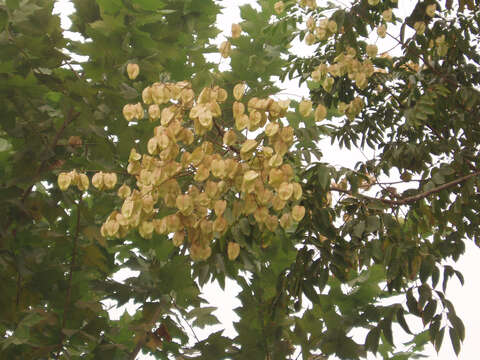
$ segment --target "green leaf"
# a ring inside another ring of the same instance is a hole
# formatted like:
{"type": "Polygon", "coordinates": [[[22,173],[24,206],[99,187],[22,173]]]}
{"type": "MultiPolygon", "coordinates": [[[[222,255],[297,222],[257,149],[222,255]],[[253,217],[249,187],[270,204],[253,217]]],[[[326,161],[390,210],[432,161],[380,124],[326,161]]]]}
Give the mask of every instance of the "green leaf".
{"type": "Polygon", "coordinates": [[[375,354],[377,353],[381,331],[379,327],[373,327],[375,328],[371,329],[367,335],[365,342],[365,346],[366,350],[370,350],[371,351],[375,354]]]}

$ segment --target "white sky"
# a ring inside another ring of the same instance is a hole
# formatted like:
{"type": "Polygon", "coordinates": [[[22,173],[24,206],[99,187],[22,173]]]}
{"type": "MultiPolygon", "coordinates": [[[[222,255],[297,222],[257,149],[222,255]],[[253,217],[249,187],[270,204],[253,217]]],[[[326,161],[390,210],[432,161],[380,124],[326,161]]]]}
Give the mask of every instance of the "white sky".
{"type": "MultiPolygon", "coordinates": [[[[464,322],[466,329],[466,338],[463,344],[461,353],[458,359],[467,360],[478,358],[478,346],[475,335],[480,333],[480,308],[476,297],[480,294],[477,284],[478,280],[476,267],[480,259],[480,249],[470,241],[466,241],[466,252],[456,264],[452,264],[456,269],[462,272],[465,278],[465,284],[462,288],[456,278],[450,279],[447,296],[453,303],[459,316],[464,322]]],[[[215,313],[223,323],[226,336],[235,336],[233,321],[238,319],[233,309],[242,304],[235,297],[239,290],[238,286],[232,281],[227,280],[225,293],[217,284],[206,285],[203,290],[203,296],[211,305],[218,308],[215,313]]],[[[357,152],[344,150],[332,145],[326,141],[319,144],[324,156],[321,160],[331,164],[352,167],[358,160],[364,160],[363,155],[357,152]]],[[[217,18],[219,28],[229,37],[231,24],[241,22],[238,6],[249,3],[256,7],[254,0],[238,0],[236,1],[221,1],[222,5],[226,7],[221,15],[217,18]]],[[[456,357],[454,353],[447,333],[446,332],[441,350],[438,356],[431,345],[427,346],[428,359],[441,360],[450,360],[456,357]]],[[[62,26],[68,28],[71,22],[65,17],[73,11],[73,5],[67,0],[58,0],[54,11],[62,15],[62,26]]],[[[285,92],[308,96],[308,91],[305,86],[299,88],[297,82],[291,81],[282,87],[286,88],[285,92]]],[[[312,52],[313,48],[297,42],[294,46],[294,50],[305,55],[312,52]]],[[[387,41],[377,42],[380,51],[391,48],[392,44],[387,41]]],[[[207,337],[211,329],[205,330],[195,329],[196,333],[201,339],[207,337]]],[[[394,341],[401,342],[404,337],[401,330],[394,333],[394,341]]],[[[408,11],[408,7],[403,6],[405,0],[399,0],[403,3],[401,9],[394,11],[399,15],[408,11]]],[[[118,275],[118,279],[133,276],[124,272],[118,275]]],[[[208,59],[217,62],[221,59],[219,54],[208,59]]],[[[154,359],[154,357],[139,355],[136,359],[154,359]]],[[[131,304],[127,307],[129,312],[134,312],[136,307],[131,304]]],[[[222,59],[222,67],[228,67],[228,59],[222,59]]],[[[116,310],[111,317],[116,317],[121,314],[116,310]]],[[[219,35],[218,42],[224,41],[223,36],[219,35]]],[[[408,1],[407,6],[417,2],[408,1]]],[[[371,355],[368,359],[375,359],[371,355]]]]}

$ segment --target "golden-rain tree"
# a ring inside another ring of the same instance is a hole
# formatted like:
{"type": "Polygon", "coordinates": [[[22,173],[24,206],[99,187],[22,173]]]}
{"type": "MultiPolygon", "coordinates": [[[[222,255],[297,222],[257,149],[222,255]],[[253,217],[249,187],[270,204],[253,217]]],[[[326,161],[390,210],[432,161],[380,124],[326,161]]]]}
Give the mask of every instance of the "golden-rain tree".
{"type": "Polygon", "coordinates": [[[219,33],[214,24],[223,3],[206,0],[74,0],[71,30],[84,37],[81,41],[68,38],[53,10],[54,0],[0,1],[0,82],[2,118],[0,126],[0,198],[3,215],[0,220],[0,259],[2,287],[0,326],[2,334],[0,359],[135,359],[143,350],[160,359],[269,359],[365,358],[370,351],[386,359],[416,358],[429,340],[439,350],[446,331],[457,354],[466,331],[444,291],[452,275],[463,281],[462,274],[443,261],[459,258],[467,241],[478,241],[478,159],[480,57],[479,52],[480,4],[475,0],[415,1],[408,11],[404,0],[360,0],[341,5],[312,0],[288,1],[257,0],[258,7],[240,6],[242,21],[233,25],[218,48],[212,41],[219,33]],[[215,279],[223,287],[228,276],[241,287],[235,337],[229,338],[216,331],[201,341],[194,328],[219,323],[200,296],[202,285],[215,279]],[[364,148],[376,150],[373,156],[352,168],[336,167],[323,161],[319,141],[325,139],[353,151],[364,148]],[[308,83],[309,99],[286,98],[278,87],[287,77],[308,83]],[[135,314],[111,319],[106,303],[117,308],[132,301],[139,307],[135,314]],[[406,348],[393,339],[392,325],[397,322],[411,339],[406,348]],[[291,44],[299,39],[313,48],[313,56],[303,57],[293,52],[291,44]],[[231,65],[223,72],[204,55],[217,52],[231,65]],[[138,272],[121,282],[112,275],[125,268],[138,272]],[[417,316],[426,330],[414,334],[409,327],[417,316]],[[381,47],[388,38],[391,49],[381,47]]]}

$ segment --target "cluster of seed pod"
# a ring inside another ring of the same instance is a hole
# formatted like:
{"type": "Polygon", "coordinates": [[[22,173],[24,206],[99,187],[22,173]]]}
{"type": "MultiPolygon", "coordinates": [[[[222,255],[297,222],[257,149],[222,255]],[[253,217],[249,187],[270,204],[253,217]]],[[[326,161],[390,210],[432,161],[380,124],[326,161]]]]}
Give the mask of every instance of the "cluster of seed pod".
{"type": "Polygon", "coordinates": [[[83,173],[79,173],[75,170],[68,172],[62,172],[58,175],[57,182],[59,187],[62,191],[66,191],[71,185],[76,186],[80,191],[84,191],[88,190],[89,186],[89,179],[87,175],[83,173]]]}
{"type": "MultiPolygon", "coordinates": [[[[102,236],[123,238],[133,229],[137,229],[141,236],[148,239],[155,233],[170,235],[175,246],[187,244],[190,255],[194,260],[206,260],[211,254],[211,242],[220,238],[242,217],[251,216],[262,231],[276,231],[279,225],[284,229],[288,229],[303,218],[306,210],[298,204],[302,196],[302,186],[295,182],[293,168],[283,160],[293,143],[294,133],[292,128],[283,124],[280,120],[286,114],[289,102],[270,99],[251,98],[246,104],[242,101],[245,91],[245,84],[239,84],[234,87],[233,115],[235,126],[227,130],[221,126],[222,106],[228,95],[224,89],[217,87],[205,88],[196,96],[189,82],[156,83],[146,88],[142,94],[143,104],[149,107],[147,111],[150,121],[160,121],[147,145],[148,154],[140,154],[135,149],[131,150],[127,172],[136,178],[136,188],[132,189],[124,184],[118,190],[118,196],[124,200],[120,210],[112,212],[101,228],[102,236]],[[250,131],[263,130],[265,135],[250,140],[242,132],[245,128],[250,131]],[[217,139],[207,140],[207,136],[215,133],[217,139]],[[188,185],[182,179],[189,176],[192,180],[188,185]]],[[[129,110],[133,105],[125,105],[124,115],[127,120],[143,118],[143,105],[135,104],[134,118],[129,110]]],[[[231,241],[227,247],[228,257],[233,261],[240,253],[240,245],[231,241]]],[[[102,183],[105,188],[110,175],[96,173],[94,185],[102,183]]]]}

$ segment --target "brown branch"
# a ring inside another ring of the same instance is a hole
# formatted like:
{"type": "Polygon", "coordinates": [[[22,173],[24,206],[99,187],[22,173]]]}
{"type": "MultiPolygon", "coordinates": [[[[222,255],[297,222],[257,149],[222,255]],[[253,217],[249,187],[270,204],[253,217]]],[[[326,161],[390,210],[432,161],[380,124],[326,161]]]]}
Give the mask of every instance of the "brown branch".
{"type": "Polygon", "coordinates": [[[459,178],[436,187],[432,189],[419,194],[397,199],[399,200],[394,200],[382,198],[377,198],[361,194],[355,194],[351,191],[335,186],[331,186],[329,190],[336,191],[342,193],[347,194],[354,197],[359,197],[366,200],[373,201],[379,201],[385,204],[392,206],[397,206],[410,204],[416,202],[425,198],[431,195],[464,182],[469,179],[476,176],[480,175],[480,170],[475,172],[459,178]]]}

